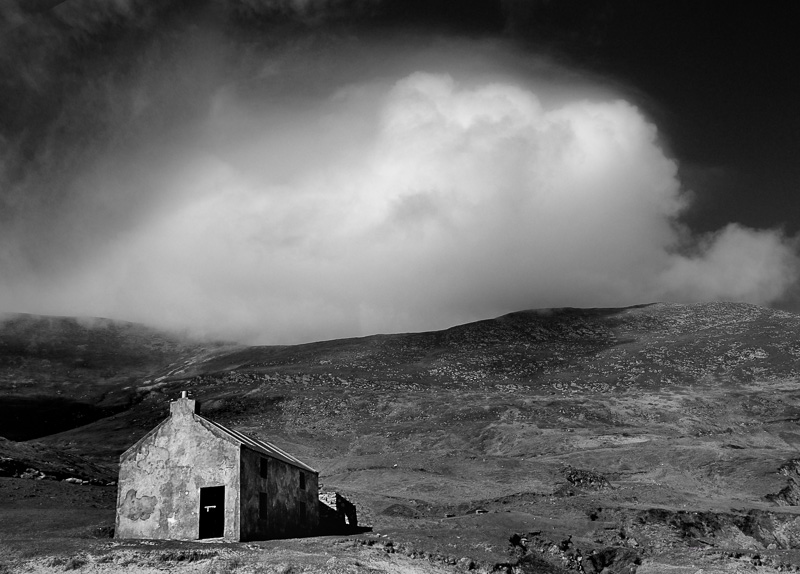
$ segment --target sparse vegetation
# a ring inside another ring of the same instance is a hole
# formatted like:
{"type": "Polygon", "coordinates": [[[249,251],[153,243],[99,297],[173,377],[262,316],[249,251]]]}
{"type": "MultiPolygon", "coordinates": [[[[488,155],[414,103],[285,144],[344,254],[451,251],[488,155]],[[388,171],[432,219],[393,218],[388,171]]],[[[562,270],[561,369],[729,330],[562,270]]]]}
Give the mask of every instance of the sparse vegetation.
{"type": "Polygon", "coordinates": [[[68,571],[77,570],[84,566],[87,562],[85,558],[76,556],[69,559],[64,566],[64,571],[68,571]]]}
{"type": "MultiPolygon", "coordinates": [[[[520,313],[433,333],[378,336],[287,347],[201,347],[175,340],[157,349],[169,351],[166,364],[136,363],[137,377],[98,379],[93,388],[90,374],[75,387],[81,399],[101,408],[109,400],[121,410],[94,422],[31,442],[0,441],[0,511],[0,543],[19,550],[22,561],[50,555],[64,561],[47,567],[64,569],[69,557],[88,556],[81,568],[158,567],[246,572],[297,572],[466,571],[534,571],[583,568],[583,574],[657,564],[725,570],[731,564],[747,563],[767,572],[800,564],[791,549],[800,545],[800,521],[792,504],[798,496],[796,465],[800,414],[800,316],[748,305],[715,303],[702,305],[656,305],[617,310],[564,310],[520,313]],[[341,491],[359,507],[359,523],[373,525],[374,532],[351,538],[267,542],[219,549],[191,543],[123,543],[110,539],[115,497],[113,466],[119,453],[166,416],[167,402],[188,389],[213,419],[284,446],[320,470],[323,486],[341,491]]],[[[111,369],[112,341],[132,335],[125,348],[153,349],[143,328],[127,327],[108,339],[86,333],[73,349],[68,338],[49,331],[66,358],[91,350],[95,364],[111,369]]],[[[49,346],[0,346],[0,365],[7,365],[0,392],[22,392],[31,385],[7,386],[14,380],[35,380],[43,368],[39,358],[49,346]]]]}

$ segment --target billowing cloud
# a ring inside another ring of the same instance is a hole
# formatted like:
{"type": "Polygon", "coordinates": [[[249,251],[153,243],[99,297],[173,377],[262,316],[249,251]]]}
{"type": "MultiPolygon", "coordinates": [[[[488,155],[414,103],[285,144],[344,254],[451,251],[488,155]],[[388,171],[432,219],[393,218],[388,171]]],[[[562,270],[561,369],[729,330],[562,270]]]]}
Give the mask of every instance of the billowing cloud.
{"type": "MultiPolygon", "coordinates": [[[[392,55],[392,45],[354,41],[332,51],[298,43],[280,52],[250,54],[230,70],[195,54],[155,65],[147,59],[134,78],[100,84],[107,132],[121,131],[105,149],[93,143],[56,194],[42,189],[54,179],[29,172],[13,180],[15,217],[2,233],[0,308],[11,311],[110,316],[255,342],[281,343],[382,332],[433,329],[525,308],[559,306],[615,306],[662,300],[732,299],[768,304],[783,296],[797,278],[798,263],[793,241],[776,230],[752,230],[733,224],[715,234],[696,237],[678,222],[689,201],[678,180],[676,162],[662,151],[655,126],[630,102],[552,65],[509,67],[498,74],[493,63],[515,61],[509,47],[471,41],[433,43],[404,58],[392,55]],[[484,69],[459,64],[470,49],[484,69]],[[176,118],[167,112],[188,109],[176,118]]],[[[233,49],[221,41],[216,61],[226,61],[233,49]]],[[[53,135],[56,150],[65,143],[53,135]]]]}
{"type": "Polygon", "coordinates": [[[665,298],[676,300],[695,301],[720,300],[746,301],[763,304],[768,304],[784,297],[798,278],[797,241],[787,237],[779,230],[755,230],[731,223],[718,232],[698,237],[693,240],[694,254],[674,257],[658,280],[665,298]]]}

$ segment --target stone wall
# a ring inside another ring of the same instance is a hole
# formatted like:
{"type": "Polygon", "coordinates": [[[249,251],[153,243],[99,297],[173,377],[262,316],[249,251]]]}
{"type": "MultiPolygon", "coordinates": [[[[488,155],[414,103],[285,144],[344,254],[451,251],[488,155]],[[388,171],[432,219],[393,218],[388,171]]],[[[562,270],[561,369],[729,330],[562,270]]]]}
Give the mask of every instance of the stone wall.
{"type": "Polygon", "coordinates": [[[242,446],[241,457],[241,492],[242,540],[316,535],[319,518],[317,503],[318,485],[318,477],[316,473],[310,472],[242,446]],[[260,516],[260,497],[263,492],[267,498],[267,518],[260,516]],[[261,478],[261,460],[267,460],[267,478],[261,478]],[[305,489],[300,488],[300,472],[305,475],[305,489]]]}
{"type": "Polygon", "coordinates": [[[356,506],[339,493],[330,491],[332,492],[319,492],[320,524],[320,530],[324,533],[340,533],[355,530],[358,525],[356,506]]]}

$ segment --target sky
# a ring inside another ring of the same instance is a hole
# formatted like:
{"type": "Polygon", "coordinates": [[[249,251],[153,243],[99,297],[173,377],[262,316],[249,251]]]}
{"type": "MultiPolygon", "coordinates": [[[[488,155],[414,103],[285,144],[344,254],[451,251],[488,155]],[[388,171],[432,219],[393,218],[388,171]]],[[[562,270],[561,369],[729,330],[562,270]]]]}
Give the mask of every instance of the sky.
{"type": "Polygon", "coordinates": [[[535,0],[0,0],[0,312],[106,317],[247,343],[284,344],[379,333],[433,330],[529,308],[625,306],[653,302],[739,301],[799,311],[800,182],[797,45],[786,3],[535,0]]]}

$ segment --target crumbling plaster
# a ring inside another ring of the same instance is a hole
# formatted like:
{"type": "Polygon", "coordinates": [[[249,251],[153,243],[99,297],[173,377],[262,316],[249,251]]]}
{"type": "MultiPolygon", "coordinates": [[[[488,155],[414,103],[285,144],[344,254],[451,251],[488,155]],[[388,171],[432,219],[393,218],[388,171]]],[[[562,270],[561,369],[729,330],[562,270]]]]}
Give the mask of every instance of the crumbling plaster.
{"type": "Polygon", "coordinates": [[[173,408],[173,415],[152,431],[121,458],[118,488],[118,508],[115,536],[121,538],[159,538],[193,540],[199,538],[199,494],[202,487],[225,485],[225,540],[239,540],[239,515],[240,511],[239,490],[239,445],[216,434],[196,415],[192,404],[190,413],[188,408],[178,412],[173,408]]]}

